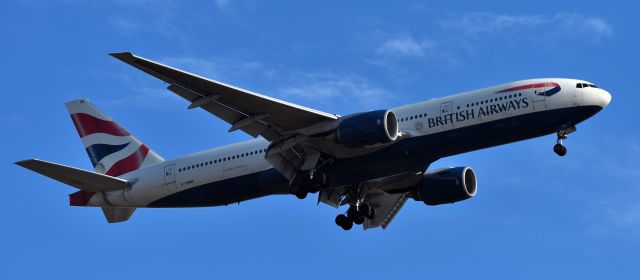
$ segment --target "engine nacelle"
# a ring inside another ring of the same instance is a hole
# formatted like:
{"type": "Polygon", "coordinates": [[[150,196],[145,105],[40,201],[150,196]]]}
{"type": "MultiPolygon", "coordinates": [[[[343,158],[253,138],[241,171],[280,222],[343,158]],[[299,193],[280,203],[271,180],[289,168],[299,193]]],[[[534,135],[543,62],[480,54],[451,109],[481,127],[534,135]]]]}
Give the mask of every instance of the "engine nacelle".
{"type": "Polygon", "coordinates": [[[349,148],[359,148],[389,143],[397,139],[399,132],[397,118],[393,112],[386,110],[379,110],[369,112],[352,114],[343,118],[340,122],[337,129],[337,137],[339,142],[343,145],[349,148]]]}
{"type": "Polygon", "coordinates": [[[417,185],[413,196],[415,200],[422,201],[428,205],[436,205],[461,201],[475,196],[477,189],[477,182],[475,173],[470,167],[457,167],[455,168],[449,168],[425,175],[417,185]]]}

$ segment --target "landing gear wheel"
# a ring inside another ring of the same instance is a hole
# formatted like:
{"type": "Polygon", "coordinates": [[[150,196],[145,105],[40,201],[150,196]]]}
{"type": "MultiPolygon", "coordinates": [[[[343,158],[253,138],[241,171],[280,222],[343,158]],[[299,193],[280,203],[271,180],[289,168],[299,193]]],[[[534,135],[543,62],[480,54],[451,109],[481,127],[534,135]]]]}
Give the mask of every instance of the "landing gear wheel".
{"type": "Polygon", "coordinates": [[[372,220],[370,219],[374,219],[375,215],[375,209],[373,208],[371,208],[368,215],[365,216],[366,218],[372,220]]]}
{"type": "Polygon", "coordinates": [[[560,156],[565,156],[567,153],[567,148],[561,144],[559,143],[555,145],[554,145],[553,149],[556,154],[560,156]]]}
{"type": "Polygon", "coordinates": [[[350,230],[353,226],[353,222],[343,214],[341,214],[336,216],[335,221],[336,224],[345,230],[350,230]]]}
{"type": "Polygon", "coordinates": [[[295,196],[299,199],[305,199],[307,197],[307,193],[305,192],[299,192],[295,193],[295,196]]]}
{"type": "Polygon", "coordinates": [[[353,221],[354,224],[360,225],[364,223],[365,217],[363,216],[358,216],[354,218],[353,221]]]}
{"type": "Polygon", "coordinates": [[[361,204],[358,208],[358,212],[360,215],[361,216],[365,217],[369,217],[372,211],[372,208],[367,204],[361,204]]]}
{"type": "Polygon", "coordinates": [[[290,192],[296,196],[297,198],[302,199],[306,198],[307,194],[307,191],[301,186],[296,184],[292,184],[290,187],[290,192]]]}
{"type": "Polygon", "coordinates": [[[346,214],[347,218],[348,218],[353,221],[355,221],[356,218],[360,216],[359,212],[357,211],[355,207],[351,207],[347,210],[346,214]]]}

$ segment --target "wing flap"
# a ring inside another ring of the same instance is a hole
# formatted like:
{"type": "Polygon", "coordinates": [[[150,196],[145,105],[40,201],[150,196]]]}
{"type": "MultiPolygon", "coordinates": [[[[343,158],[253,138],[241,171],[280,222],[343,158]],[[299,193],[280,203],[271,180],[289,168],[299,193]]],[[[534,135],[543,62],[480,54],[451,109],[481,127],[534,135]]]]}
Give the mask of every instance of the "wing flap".
{"type": "Polygon", "coordinates": [[[20,166],[50,178],[82,190],[90,192],[98,192],[111,191],[125,188],[130,186],[129,182],[119,178],[81,169],[63,165],[36,159],[31,159],[22,161],[14,163],[20,166]]]}
{"type": "Polygon", "coordinates": [[[374,228],[380,226],[384,229],[386,229],[393,219],[404,205],[409,197],[408,193],[389,194],[381,190],[376,190],[376,193],[371,193],[368,202],[375,210],[375,214],[373,219],[366,219],[363,225],[365,229],[374,228]]]}

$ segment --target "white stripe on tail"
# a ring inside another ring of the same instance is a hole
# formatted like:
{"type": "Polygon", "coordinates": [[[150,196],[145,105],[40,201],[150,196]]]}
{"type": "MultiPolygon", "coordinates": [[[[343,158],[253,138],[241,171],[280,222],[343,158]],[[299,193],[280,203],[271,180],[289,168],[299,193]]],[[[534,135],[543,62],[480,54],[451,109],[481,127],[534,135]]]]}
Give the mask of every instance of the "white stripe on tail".
{"type": "Polygon", "coordinates": [[[153,165],[165,161],[158,154],[151,150],[144,144],[105,114],[89,101],[85,99],[78,99],[65,104],[70,114],[77,131],[83,142],[84,146],[91,161],[97,172],[116,177],[136,170],[142,167],[153,165]]]}

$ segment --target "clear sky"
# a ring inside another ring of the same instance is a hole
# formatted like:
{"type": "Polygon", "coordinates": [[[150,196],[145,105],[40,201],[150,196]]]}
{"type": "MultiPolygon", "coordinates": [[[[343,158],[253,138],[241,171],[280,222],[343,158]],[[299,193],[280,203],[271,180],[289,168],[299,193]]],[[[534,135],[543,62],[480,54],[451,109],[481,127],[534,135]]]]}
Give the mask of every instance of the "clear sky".
{"type": "Polygon", "coordinates": [[[382,278],[505,278],[528,279],[553,278],[640,279],[640,133],[638,129],[638,5],[631,1],[374,1],[248,1],[237,0],[181,1],[159,0],[81,1],[10,0],[0,3],[2,101],[0,108],[2,185],[0,247],[0,278],[173,279],[196,278],[307,278],[311,279],[382,278]],[[69,207],[67,196],[74,189],[13,165],[15,161],[35,157],[88,169],[92,167],[62,103],[79,97],[89,98],[166,159],[250,138],[241,132],[227,133],[228,125],[203,111],[185,109],[189,105],[166,90],[163,83],[108,56],[108,52],[127,51],[258,92],[328,112],[342,114],[371,109],[382,109],[525,78],[562,77],[586,79],[610,91],[614,97],[609,107],[577,128],[566,143],[570,153],[561,159],[552,152],[555,135],[442,159],[431,166],[472,166],[480,176],[477,197],[454,205],[431,207],[410,200],[387,230],[344,231],[333,224],[337,209],[317,204],[315,195],[301,201],[290,195],[262,198],[227,207],[182,209],[139,209],[127,223],[107,224],[99,209],[69,207]]]}

